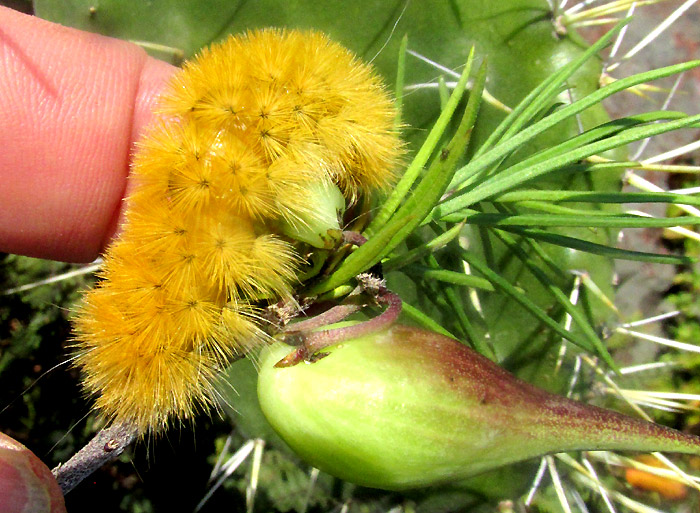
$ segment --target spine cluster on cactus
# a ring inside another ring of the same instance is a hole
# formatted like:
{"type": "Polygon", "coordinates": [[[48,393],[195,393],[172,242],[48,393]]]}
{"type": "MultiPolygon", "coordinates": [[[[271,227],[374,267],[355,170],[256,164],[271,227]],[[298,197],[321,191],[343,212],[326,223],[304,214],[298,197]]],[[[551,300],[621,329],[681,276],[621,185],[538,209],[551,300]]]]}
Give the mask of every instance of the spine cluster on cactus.
{"type": "Polygon", "coordinates": [[[77,364],[83,369],[85,390],[96,397],[96,406],[107,419],[134,424],[141,433],[163,430],[171,418],[186,419],[213,402],[216,373],[233,356],[259,343],[265,337],[255,316],[261,302],[289,297],[301,259],[296,248],[305,239],[290,236],[290,226],[304,227],[327,214],[307,194],[324,187],[339,188],[348,203],[374,189],[385,187],[392,182],[400,145],[393,127],[394,107],[376,75],[347,50],[316,32],[264,30],[229,39],[204,51],[175,75],[160,102],[160,118],[139,144],[132,168],[133,191],[128,198],[126,218],[121,234],[107,249],[100,283],[86,295],[76,315],[77,364]]]}

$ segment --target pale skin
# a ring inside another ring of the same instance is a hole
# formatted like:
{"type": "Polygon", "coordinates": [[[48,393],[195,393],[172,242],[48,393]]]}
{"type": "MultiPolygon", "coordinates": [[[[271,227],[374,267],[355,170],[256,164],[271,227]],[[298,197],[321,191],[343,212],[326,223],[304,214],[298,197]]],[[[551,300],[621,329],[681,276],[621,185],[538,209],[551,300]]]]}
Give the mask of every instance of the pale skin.
{"type": "Polygon", "coordinates": [[[96,258],[115,233],[123,207],[122,199],[126,193],[129,164],[135,141],[151,119],[155,99],[175,67],[148,56],[141,48],[128,42],[79,31],[54,24],[0,7],[0,103],[0,140],[4,141],[0,161],[0,251],[73,262],[89,262],[96,258]]]}
{"type": "MultiPolygon", "coordinates": [[[[69,262],[89,262],[96,258],[118,230],[134,143],[152,118],[155,99],[176,68],[149,56],[135,44],[63,27],[0,6],[0,138],[3,142],[0,163],[0,251],[69,262]]],[[[0,486],[15,486],[0,472],[0,486]]],[[[16,510],[0,508],[8,513],[16,510]]]]}

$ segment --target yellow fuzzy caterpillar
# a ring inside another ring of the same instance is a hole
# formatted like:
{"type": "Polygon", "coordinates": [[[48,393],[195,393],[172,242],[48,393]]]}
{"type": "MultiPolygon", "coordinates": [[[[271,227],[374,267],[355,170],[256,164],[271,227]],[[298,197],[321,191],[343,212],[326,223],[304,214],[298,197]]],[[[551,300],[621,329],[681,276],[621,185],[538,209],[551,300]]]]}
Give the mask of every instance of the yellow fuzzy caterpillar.
{"type": "Polygon", "coordinates": [[[290,295],[301,259],[296,249],[307,238],[290,236],[290,226],[301,226],[328,216],[308,195],[339,188],[348,204],[362,193],[391,184],[400,146],[392,126],[395,108],[371,69],[324,35],[313,32],[263,30],[231,38],[204,51],[175,75],[158,105],[162,119],[153,125],[139,144],[130,176],[135,185],[127,201],[126,220],[120,236],[107,250],[99,284],[87,293],[76,315],[75,330],[85,389],[96,397],[96,407],[110,420],[133,424],[142,433],[162,431],[172,418],[185,419],[213,404],[216,374],[233,357],[260,343],[264,337],[255,313],[263,305],[290,295]]]}

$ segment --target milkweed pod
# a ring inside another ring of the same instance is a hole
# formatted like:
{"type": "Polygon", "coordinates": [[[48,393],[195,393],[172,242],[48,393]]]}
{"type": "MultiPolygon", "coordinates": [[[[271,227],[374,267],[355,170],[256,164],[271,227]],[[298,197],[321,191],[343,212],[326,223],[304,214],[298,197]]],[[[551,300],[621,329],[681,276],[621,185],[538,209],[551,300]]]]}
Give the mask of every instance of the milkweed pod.
{"type": "Polygon", "coordinates": [[[291,348],[280,344],[270,347],[261,357],[258,392],[261,407],[269,422],[292,449],[313,466],[341,478],[364,486],[393,490],[432,485],[468,477],[505,465],[550,453],[577,450],[631,450],[700,453],[700,439],[654,424],[552,394],[520,380],[464,345],[436,333],[404,326],[393,326],[387,330],[347,341],[326,350],[329,355],[312,363],[277,369],[274,364],[288,354],[291,348]]]}

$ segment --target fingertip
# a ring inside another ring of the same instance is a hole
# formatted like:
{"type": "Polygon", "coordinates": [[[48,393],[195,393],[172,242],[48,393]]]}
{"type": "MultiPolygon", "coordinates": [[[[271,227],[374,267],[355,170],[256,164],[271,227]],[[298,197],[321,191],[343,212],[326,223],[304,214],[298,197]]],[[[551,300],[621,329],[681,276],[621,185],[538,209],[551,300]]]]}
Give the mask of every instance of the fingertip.
{"type": "MultiPolygon", "coordinates": [[[[134,144],[143,135],[144,131],[154,118],[154,110],[160,93],[176,68],[168,63],[148,56],[141,71],[134,104],[133,119],[129,149],[129,161],[133,155],[134,144]]],[[[122,191],[119,202],[113,212],[99,245],[99,251],[105,248],[118,231],[125,209],[124,199],[127,195],[129,190],[129,182],[127,181],[122,191]]]]}
{"type": "Polygon", "coordinates": [[[66,513],[64,498],[57,482],[49,469],[38,457],[23,445],[3,433],[0,433],[0,510],[4,513],[20,513],[24,512],[47,513],[66,513]]]}
{"type": "Polygon", "coordinates": [[[68,261],[91,261],[98,255],[116,224],[126,186],[133,141],[150,119],[152,105],[163,83],[175,68],[147,56],[142,49],[130,43],[64,27],[0,7],[0,113],[0,135],[4,142],[4,150],[0,155],[0,251],[68,261]]]}

